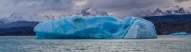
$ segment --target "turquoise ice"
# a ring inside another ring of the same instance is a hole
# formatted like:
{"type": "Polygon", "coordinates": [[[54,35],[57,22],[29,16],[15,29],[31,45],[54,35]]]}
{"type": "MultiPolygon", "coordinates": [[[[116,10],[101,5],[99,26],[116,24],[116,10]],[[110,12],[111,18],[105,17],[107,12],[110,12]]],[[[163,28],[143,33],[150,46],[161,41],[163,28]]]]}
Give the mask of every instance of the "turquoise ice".
{"type": "Polygon", "coordinates": [[[94,16],[90,17],[74,16],[69,16],[56,20],[52,20],[41,23],[35,26],[34,30],[36,33],[36,38],[41,39],[150,39],[157,38],[157,36],[156,32],[155,27],[152,22],[146,20],[138,17],[127,17],[123,20],[120,19],[115,17],[109,16],[94,16]]]}
{"type": "Polygon", "coordinates": [[[186,32],[175,32],[177,33],[172,33],[169,35],[191,35],[191,34],[190,34],[186,32]]]}

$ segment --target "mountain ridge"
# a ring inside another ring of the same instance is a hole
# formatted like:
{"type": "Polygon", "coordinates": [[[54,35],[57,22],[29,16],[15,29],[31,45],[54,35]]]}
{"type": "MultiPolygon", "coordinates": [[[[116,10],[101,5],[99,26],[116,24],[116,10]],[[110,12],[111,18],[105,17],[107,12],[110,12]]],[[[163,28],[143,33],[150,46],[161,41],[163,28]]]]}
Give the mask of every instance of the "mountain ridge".
{"type": "Polygon", "coordinates": [[[172,7],[162,8],[158,8],[153,12],[152,12],[149,10],[143,11],[136,16],[143,17],[155,16],[159,16],[172,15],[180,15],[191,14],[191,7],[185,8],[177,6],[170,6],[172,7]]]}

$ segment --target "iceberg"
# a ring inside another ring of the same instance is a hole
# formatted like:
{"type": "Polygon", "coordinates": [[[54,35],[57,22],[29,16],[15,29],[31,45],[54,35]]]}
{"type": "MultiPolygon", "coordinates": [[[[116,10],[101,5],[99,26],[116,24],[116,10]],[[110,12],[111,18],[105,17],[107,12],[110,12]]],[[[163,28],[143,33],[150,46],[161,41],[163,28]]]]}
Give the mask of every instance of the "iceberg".
{"type": "Polygon", "coordinates": [[[36,38],[39,39],[152,39],[157,38],[157,36],[156,32],[155,27],[152,22],[146,20],[142,18],[136,17],[127,17],[123,20],[115,17],[109,16],[93,16],[89,17],[75,16],[67,16],[57,20],[50,20],[39,24],[35,26],[34,31],[35,33],[36,31],[36,38]]]}
{"type": "Polygon", "coordinates": [[[172,33],[169,35],[191,35],[191,34],[190,34],[186,32],[175,32],[177,33],[172,33]]]}

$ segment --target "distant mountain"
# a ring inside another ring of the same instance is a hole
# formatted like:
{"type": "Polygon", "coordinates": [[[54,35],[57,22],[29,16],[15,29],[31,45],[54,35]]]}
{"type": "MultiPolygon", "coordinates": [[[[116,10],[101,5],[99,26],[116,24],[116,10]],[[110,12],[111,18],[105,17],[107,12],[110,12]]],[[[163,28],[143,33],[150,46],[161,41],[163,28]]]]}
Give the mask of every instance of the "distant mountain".
{"type": "Polygon", "coordinates": [[[186,14],[184,15],[172,15],[158,16],[152,16],[142,17],[145,19],[150,21],[154,23],[167,22],[173,22],[183,20],[181,21],[186,20],[191,20],[191,14],[186,14]]]}
{"type": "Polygon", "coordinates": [[[144,11],[139,14],[139,16],[143,17],[145,19],[152,21],[153,23],[164,22],[172,22],[182,20],[191,20],[191,7],[185,8],[177,6],[173,6],[169,7],[163,8],[158,8],[153,12],[149,11],[151,10],[144,11]]]}
{"type": "Polygon", "coordinates": [[[32,28],[36,26],[39,22],[35,22],[25,21],[15,21],[17,22],[6,23],[0,24],[0,28],[7,28],[16,27],[25,26],[32,27],[32,28]]]}
{"type": "Polygon", "coordinates": [[[49,20],[54,20],[55,17],[53,16],[42,16],[37,14],[33,14],[19,13],[15,13],[11,14],[9,17],[5,17],[0,19],[0,23],[8,23],[20,21],[24,21],[37,22],[41,22],[49,20]]]}
{"type": "Polygon", "coordinates": [[[10,15],[10,16],[2,18],[0,18],[0,28],[8,28],[15,27],[26,26],[33,27],[37,25],[38,23],[43,22],[49,20],[54,20],[54,16],[42,16],[37,14],[33,14],[19,13],[14,13],[10,15]]]}
{"type": "Polygon", "coordinates": [[[21,35],[35,35],[34,31],[33,33],[33,28],[39,23],[47,20],[51,20],[52,18],[53,17],[49,18],[51,17],[46,17],[35,14],[31,14],[21,13],[14,13],[10,15],[11,16],[5,17],[0,19],[0,36],[4,36],[7,35],[11,36],[16,35],[14,36],[21,35]]]}
{"type": "MultiPolygon", "coordinates": [[[[43,15],[43,16],[38,14],[34,14],[33,12],[33,14],[23,13],[14,13],[10,15],[10,16],[2,18],[0,18],[0,24],[9,23],[20,21],[36,22],[42,22],[50,20],[53,20],[61,18],[62,17],[56,17],[52,15],[43,15]]],[[[88,7],[83,9],[82,9],[80,13],[77,13],[77,15],[86,16],[108,16],[108,13],[104,11],[97,10],[90,7],[88,7]]]]}
{"type": "Polygon", "coordinates": [[[187,8],[183,8],[178,6],[174,6],[174,7],[161,8],[157,8],[154,12],[149,11],[151,10],[144,11],[139,14],[139,16],[144,18],[145,19],[150,21],[154,23],[156,30],[158,35],[168,35],[175,32],[186,32],[191,33],[191,27],[190,29],[191,25],[191,7],[187,8]]]}
{"type": "Polygon", "coordinates": [[[172,15],[158,16],[152,16],[142,17],[145,19],[150,21],[154,23],[156,30],[158,35],[168,35],[175,32],[184,32],[182,31],[186,32],[191,33],[191,14],[186,14],[184,15],[172,15]]]}
{"type": "Polygon", "coordinates": [[[108,13],[104,11],[97,10],[90,7],[88,7],[83,9],[82,9],[81,13],[76,14],[78,15],[85,16],[108,16],[108,13]]]}
{"type": "Polygon", "coordinates": [[[191,7],[185,8],[177,6],[174,6],[170,7],[162,8],[158,8],[153,12],[149,11],[151,10],[144,11],[138,14],[139,17],[143,17],[156,16],[160,16],[173,15],[182,15],[191,14],[191,7]]]}

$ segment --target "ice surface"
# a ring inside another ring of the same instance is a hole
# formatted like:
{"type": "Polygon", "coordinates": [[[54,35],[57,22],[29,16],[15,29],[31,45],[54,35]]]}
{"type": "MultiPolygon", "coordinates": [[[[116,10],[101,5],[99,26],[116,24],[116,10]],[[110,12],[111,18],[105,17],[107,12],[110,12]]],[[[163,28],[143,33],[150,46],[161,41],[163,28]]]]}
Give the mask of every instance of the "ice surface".
{"type": "Polygon", "coordinates": [[[191,35],[191,34],[184,32],[178,32],[170,34],[171,35],[191,35]]]}
{"type": "Polygon", "coordinates": [[[69,16],[62,18],[58,20],[52,20],[41,23],[36,26],[35,26],[34,30],[36,33],[36,38],[43,39],[53,39],[51,38],[60,39],[126,39],[130,38],[135,39],[144,39],[157,38],[157,36],[156,32],[155,27],[152,22],[145,20],[141,18],[135,17],[127,17],[123,20],[120,19],[115,17],[109,16],[94,16],[90,17],[72,16],[69,16]]]}

